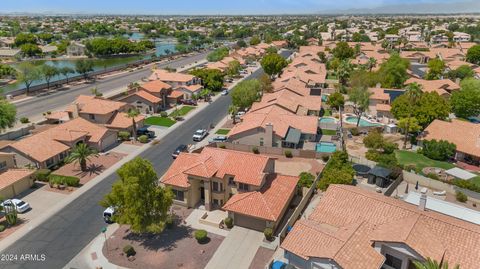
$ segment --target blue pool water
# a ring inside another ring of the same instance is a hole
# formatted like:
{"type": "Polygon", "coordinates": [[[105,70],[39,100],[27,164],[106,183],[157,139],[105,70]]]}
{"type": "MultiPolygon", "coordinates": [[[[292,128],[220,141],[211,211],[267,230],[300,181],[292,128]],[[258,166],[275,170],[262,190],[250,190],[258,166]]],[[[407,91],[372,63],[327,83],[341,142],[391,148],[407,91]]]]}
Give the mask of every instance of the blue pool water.
{"type": "MultiPolygon", "coordinates": [[[[362,118],[361,117],[359,124],[360,127],[366,127],[381,126],[381,124],[377,123],[373,123],[366,120],[362,118]]],[[[348,123],[356,125],[357,123],[358,118],[353,116],[349,116],[351,117],[346,117],[345,121],[348,123]]]]}
{"type": "Polygon", "coordinates": [[[328,98],[328,96],[326,95],[322,95],[321,98],[322,102],[327,102],[328,98]]]}
{"type": "Polygon", "coordinates": [[[336,121],[336,119],[335,118],[327,117],[323,117],[321,118],[320,118],[319,122],[322,123],[335,123],[336,121]]]}
{"type": "Polygon", "coordinates": [[[336,151],[336,146],[334,143],[328,142],[321,142],[316,144],[316,152],[327,153],[332,153],[336,151]]]}

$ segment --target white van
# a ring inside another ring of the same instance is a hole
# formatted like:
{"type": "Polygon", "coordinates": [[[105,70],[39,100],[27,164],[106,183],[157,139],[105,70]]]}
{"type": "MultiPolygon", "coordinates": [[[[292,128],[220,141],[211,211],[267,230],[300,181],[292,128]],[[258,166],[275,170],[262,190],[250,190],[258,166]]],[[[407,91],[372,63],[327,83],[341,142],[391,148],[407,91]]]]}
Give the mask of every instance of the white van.
{"type": "Polygon", "coordinates": [[[103,213],[103,218],[106,223],[113,223],[112,217],[114,216],[115,212],[115,208],[111,206],[107,208],[106,208],[103,213]]]}

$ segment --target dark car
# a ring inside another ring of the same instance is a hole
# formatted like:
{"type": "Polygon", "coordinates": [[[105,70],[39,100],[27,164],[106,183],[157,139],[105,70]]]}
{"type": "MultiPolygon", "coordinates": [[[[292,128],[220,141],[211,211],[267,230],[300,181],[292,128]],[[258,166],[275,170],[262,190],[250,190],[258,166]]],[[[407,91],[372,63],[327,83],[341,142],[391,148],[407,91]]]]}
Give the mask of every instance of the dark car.
{"type": "Polygon", "coordinates": [[[187,145],[182,144],[180,145],[176,148],[172,154],[172,156],[174,159],[178,157],[178,155],[182,152],[187,152],[188,150],[188,149],[187,145]]]}
{"type": "Polygon", "coordinates": [[[181,99],[180,102],[181,103],[185,105],[190,105],[195,106],[197,105],[197,101],[190,99],[181,99]]]}
{"type": "Polygon", "coordinates": [[[142,127],[138,129],[137,130],[137,136],[145,135],[149,138],[154,138],[155,136],[155,132],[148,130],[148,128],[146,127],[142,127]]]}

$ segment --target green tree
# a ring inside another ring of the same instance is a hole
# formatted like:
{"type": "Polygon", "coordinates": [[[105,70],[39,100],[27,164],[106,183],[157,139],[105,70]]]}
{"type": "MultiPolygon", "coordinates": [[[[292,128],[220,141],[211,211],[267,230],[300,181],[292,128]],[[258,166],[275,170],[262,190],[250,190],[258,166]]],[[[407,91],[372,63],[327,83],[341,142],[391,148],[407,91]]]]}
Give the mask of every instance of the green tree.
{"type": "Polygon", "coordinates": [[[356,125],[358,128],[362,114],[368,109],[370,93],[369,93],[367,88],[363,87],[355,87],[357,88],[353,88],[348,92],[349,102],[350,100],[353,104],[353,111],[354,113],[357,117],[357,123],[356,125]]]}
{"type": "Polygon", "coordinates": [[[428,71],[426,75],[426,79],[429,80],[433,80],[440,79],[443,75],[445,68],[445,62],[438,58],[434,58],[436,59],[431,59],[428,63],[428,71]]]}
{"type": "Polygon", "coordinates": [[[369,69],[370,73],[374,67],[375,68],[377,64],[377,60],[375,58],[371,57],[368,59],[367,66],[367,68],[369,69]]]}
{"type": "Polygon", "coordinates": [[[261,38],[260,40],[259,36],[256,35],[252,37],[250,41],[250,45],[253,46],[257,45],[261,43],[261,38]]]}
{"type": "Polygon", "coordinates": [[[414,117],[409,117],[405,118],[401,118],[398,122],[398,127],[403,130],[404,134],[404,143],[403,147],[404,149],[407,147],[408,135],[410,133],[416,132],[421,130],[421,126],[418,124],[418,120],[414,117]]]}
{"type": "Polygon", "coordinates": [[[86,81],[88,78],[88,73],[93,71],[93,62],[88,60],[79,60],[75,62],[75,71],[83,76],[86,81]]]}
{"type": "Polygon", "coordinates": [[[247,47],[247,46],[246,42],[242,39],[240,40],[238,40],[236,44],[239,48],[243,48],[247,47]]]}
{"type": "Polygon", "coordinates": [[[262,74],[258,79],[261,84],[261,91],[264,93],[269,93],[273,92],[273,87],[272,82],[270,78],[267,74],[262,74]]]}
{"type": "Polygon", "coordinates": [[[475,45],[468,49],[466,56],[466,60],[471,63],[474,64],[479,65],[480,63],[480,45],[475,45]]]}
{"type": "Polygon", "coordinates": [[[47,83],[47,89],[49,89],[51,79],[55,76],[59,74],[59,72],[58,68],[55,67],[50,65],[44,64],[40,69],[41,74],[44,79],[47,83]]]}
{"type": "Polygon", "coordinates": [[[62,66],[59,70],[59,73],[63,75],[66,79],[67,85],[69,82],[69,76],[70,74],[74,74],[75,72],[76,71],[72,68],[67,66],[63,67],[62,66]]]}
{"type": "Polygon", "coordinates": [[[461,90],[457,91],[452,94],[451,99],[452,110],[457,117],[466,118],[480,114],[480,81],[472,78],[466,79],[461,82],[461,90]]]}
{"type": "Polygon", "coordinates": [[[418,121],[418,122],[423,128],[427,127],[430,123],[436,119],[444,119],[448,118],[449,114],[451,111],[451,107],[448,101],[437,93],[435,92],[431,92],[427,93],[423,93],[420,98],[416,107],[415,112],[415,117],[418,121]]]}
{"type": "Polygon", "coordinates": [[[349,185],[353,184],[353,180],[355,172],[351,164],[348,160],[348,154],[344,151],[338,151],[333,153],[329,161],[323,171],[322,176],[318,183],[317,187],[323,191],[327,189],[330,184],[345,184],[349,185]]]}
{"type": "Polygon", "coordinates": [[[334,92],[328,96],[327,103],[331,108],[335,108],[338,110],[342,107],[344,106],[345,100],[344,95],[339,92],[334,92]]]}
{"type": "Polygon", "coordinates": [[[41,73],[39,69],[34,65],[28,62],[22,62],[18,67],[19,72],[18,79],[19,81],[25,85],[27,95],[29,94],[29,90],[31,85],[33,82],[41,79],[41,73]]]}
{"type": "Polygon", "coordinates": [[[35,44],[32,44],[28,43],[20,46],[20,49],[22,53],[25,57],[33,57],[37,56],[42,53],[41,49],[35,44]]]}
{"type": "Polygon", "coordinates": [[[272,54],[267,54],[261,61],[261,65],[266,74],[267,74],[271,77],[272,77],[278,74],[286,67],[288,63],[287,62],[283,57],[278,54],[274,53],[270,53],[272,54]]]}
{"type": "Polygon", "coordinates": [[[132,119],[133,136],[135,141],[137,140],[137,124],[135,119],[140,115],[140,114],[139,110],[135,108],[132,108],[128,110],[127,115],[128,118],[132,119]]]}
{"type": "Polygon", "coordinates": [[[454,157],[456,150],[456,145],[447,141],[443,140],[438,141],[434,139],[432,140],[427,140],[423,141],[423,145],[422,154],[431,159],[442,161],[446,161],[447,160],[454,157]]]}
{"type": "Polygon", "coordinates": [[[3,98],[0,98],[0,131],[13,127],[16,120],[16,107],[3,98]]]}
{"type": "Polygon", "coordinates": [[[241,69],[241,67],[239,61],[235,60],[230,62],[229,61],[228,67],[226,71],[227,75],[230,77],[234,77],[238,75],[241,69]]]}
{"type": "Polygon", "coordinates": [[[190,72],[193,75],[199,77],[202,81],[202,85],[207,89],[211,91],[219,91],[223,88],[224,82],[224,75],[220,70],[216,69],[197,69],[190,72]]]}
{"type": "Polygon", "coordinates": [[[337,76],[341,85],[343,86],[347,86],[346,85],[350,76],[351,70],[352,72],[352,67],[349,61],[345,60],[341,62],[337,69],[337,76]]]}
{"type": "Polygon", "coordinates": [[[0,64],[0,79],[6,78],[9,77],[15,77],[17,74],[16,70],[12,67],[9,65],[4,64],[0,64]]]}
{"type": "Polygon", "coordinates": [[[470,66],[466,65],[463,65],[454,70],[450,70],[447,74],[448,77],[452,80],[456,80],[457,78],[461,80],[465,79],[466,78],[473,78],[475,75],[475,73],[470,66]]]}
{"type": "Polygon", "coordinates": [[[407,70],[409,66],[409,61],[400,57],[398,53],[394,53],[386,62],[382,63],[378,72],[380,78],[382,83],[382,86],[386,88],[402,88],[404,83],[408,78],[407,70]]]}
{"type": "Polygon", "coordinates": [[[234,105],[230,105],[228,109],[228,113],[231,117],[234,125],[235,123],[236,125],[236,115],[238,112],[238,107],[234,105]]]}
{"type": "Polygon", "coordinates": [[[347,42],[343,42],[343,41],[337,43],[335,48],[332,51],[334,57],[342,61],[353,57],[355,53],[354,49],[349,46],[347,42]]]}
{"type": "Polygon", "coordinates": [[[17,34],[14,41],[14,45],[17,47],[20,47],[25,44],[37,44],[36,36],[32,34],[26,33],[20,33],[18,34],[17,34]]]}
{"type": "MultiPolygon", "coordinates": [[[[446,262],[443,263],[443,264],[429,258],[427,258],[427,259],[425,262],[413,261],[413,263],[416,269],[449,269],[448,263],[446,262]]],[[[457,265],[452,268],[454,269],[460,269],[459,265],[457,265]]]]}
{"type": "Polygon", "coordinates": [[[232,104],[240,108],[247,108],[251,106],[259,97],[259,93],[262,91],[261,84],[258,80],[254,79],[255,80],[245,80],[237,84],[233,89],[231,94],[232,98],[232,104]]]}
{"type": "Polygon", "coordinates": [[[80,164],[81,171],[86,171],[87,169],[87,161],[89,161],[91,157],[95,157],[98,156],[98,152],[84,143],[80,143],[74,147],[70,154],[66,159],[67,164],[68,163],[75,162],[80,164]]]}
{"type": "Polygon", "coordinates": [[[222,60],[224,58],[229,55],[229,49],[226,47],[222,47],[216,49],[212,52],[207,55],[207,60],[211,62],[214,62],[222,60]]]}
{"type": "Polygon", "coordinates": [[[138,157],[123,165],[117,172],[120,179],[113,184],[111,192],[105,196],[101,203],[102,206],[107,207],[111,206],[115,207],[115,213],[113,220],[120,224],[128,224],[133,232],[140,233],[148,232],[149,233],[159,233],[163,231],[166,222],[169,216],[168,212],[173,200],[173,192],[168,188],[164,188],[158,185],[158,177],[151,163],[147,160],[138,157]]]}

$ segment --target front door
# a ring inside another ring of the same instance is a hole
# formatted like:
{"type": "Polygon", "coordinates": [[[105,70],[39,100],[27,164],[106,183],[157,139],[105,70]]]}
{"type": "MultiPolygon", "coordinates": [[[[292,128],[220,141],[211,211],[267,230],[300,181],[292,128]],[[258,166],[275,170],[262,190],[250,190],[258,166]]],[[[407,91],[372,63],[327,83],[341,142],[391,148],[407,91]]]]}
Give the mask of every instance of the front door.
{"type": "Polygon", "coordinates": [[[204,187],[202,187],[200,188],[201,196],[201,200],[204,201],[205,199],[205,191],[204,187]]]}

